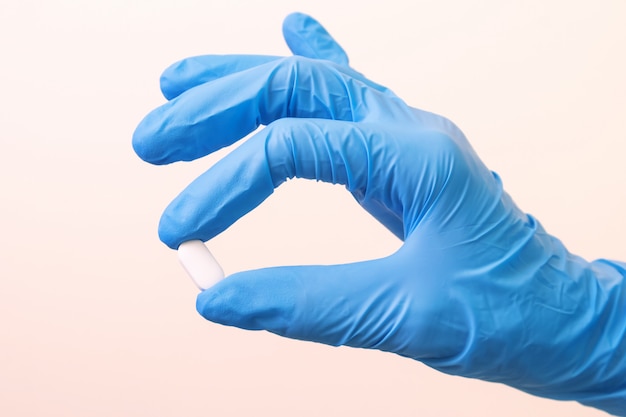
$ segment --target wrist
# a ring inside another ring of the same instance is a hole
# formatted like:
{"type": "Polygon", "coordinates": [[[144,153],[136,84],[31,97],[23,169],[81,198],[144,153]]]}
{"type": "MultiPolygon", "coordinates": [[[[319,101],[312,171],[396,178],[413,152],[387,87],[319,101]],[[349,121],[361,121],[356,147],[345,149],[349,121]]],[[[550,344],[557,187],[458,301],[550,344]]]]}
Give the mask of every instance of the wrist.
{"type": "Polygon", "coordinates": [[[589,262],[578,256],[571,254],[559,240],[545,232],[539,223],[529,216],[524,220],[520,217],[499,233],[507,236],[508,245],[502,247],[502,257],[491,262],[489,268],[475,269],[478,274],[456,281],[454,296],[464,307],[466,325],[471,334],[455,356],[424,361],[429,365],[448,373],[503,383],[534,395],[553,399],[574,401],[620,415],[626,415],[626,265],[604,260],[589,262]]]}
{"type": "Polygon", "coordinates": [[[589,352],[589,369],[583,376],[588,374],[586,387],[578,393],[575,399],[583,404],[604,410],[615,415],[626,415],[626,265],[619,262],[600,259],[589,264],[590,271],[595,281],[597,290],[590,299],[596,308],[595,319],[589,327],[587,343],[585,347],[589,352]]]}
{"type": "Polygon", "coordinates": [[[613,261],[601,260],[590,262],[568,252],[562,243],[538,226],[535,237],[545,248],[546,260],[536,272],[534,279],[543,284],[543,290],[535,293],[535,313],[543,311],[538,317],[546,322],[539,334],[546,339],[544,354],[550,361],[542,361],[547,370],[543,373],[545,385],[537,387],[529,384],[521,389],[541,396],[564,400],[572,400],[619,415],[626,415],[626,266],[613,261]]]}

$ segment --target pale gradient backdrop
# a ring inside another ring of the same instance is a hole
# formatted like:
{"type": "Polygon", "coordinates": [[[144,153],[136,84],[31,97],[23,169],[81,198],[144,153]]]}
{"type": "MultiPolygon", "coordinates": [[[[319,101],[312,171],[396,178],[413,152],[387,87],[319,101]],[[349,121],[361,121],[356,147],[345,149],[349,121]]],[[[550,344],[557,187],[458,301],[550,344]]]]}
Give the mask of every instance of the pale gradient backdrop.
{"type": "MultiPolygon", "coordinates": [[[[158,90],[158,75],[168,64],[186,56],[207,53],[289,53],[281,37],[281,19],[292,10],[317,16],[345,47],[355,68],[395,91],[412,105],[449,116],[464,130],[489,167],[500,173],[506,188],[522,208],[536,216],[573,251],[589,259],[603,257],[626,260],[626,164],[626,1],[607,1],[323,0],[34,1],[0,0],[0,187],[0,415],[5,416],[516,416],[600,416],[604,413],[577,405],[536,398],[504,386],[443,375],[413,361],[384,353],[290,341],[262,332],[248,332],[207,323],[195,311],[195,288],[178,264],[174,253],[159,242],[155,231],[162,209],[183,187],[224,153],[191,163],[156,168],[139,161],[129,144],[134,128],[144,114],[164,101],[158,90]]],[[[395,251],[401,243],[360,209],[341,187],[292,180],[261,206],[209,244],[227,272],[284,264],[347,262],[382,256],[395,251]]]]}

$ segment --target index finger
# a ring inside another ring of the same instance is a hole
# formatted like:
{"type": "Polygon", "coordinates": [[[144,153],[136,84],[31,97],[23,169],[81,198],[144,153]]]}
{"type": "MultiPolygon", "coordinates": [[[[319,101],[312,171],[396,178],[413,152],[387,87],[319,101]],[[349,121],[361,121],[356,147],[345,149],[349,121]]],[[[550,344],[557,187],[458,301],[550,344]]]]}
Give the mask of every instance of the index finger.
{"type": "MultiPolygon", "coordinates": [[[[240,218],[263,202],[274,190],[289,178],[304,178],[344,185],[364,208],[371,213],[395,234],[402,239],[404,235],[403,204],[389,204],[381,199],[379,184],[374,184],[371,177],[373,172],[384,170],[393,170],[394,166],[385,163],[383,150],[386,136],[373,125],[316,119],[281,119],[256,134],[226,156],[195,180],[173,200],[163,213],[159,226],[159,237],[170,248],[175,249],[183,242],[191,240],[207,241],[225,230],[240,218]]],[[[395,196],[392,200],[403,201],[395,196]]]]}

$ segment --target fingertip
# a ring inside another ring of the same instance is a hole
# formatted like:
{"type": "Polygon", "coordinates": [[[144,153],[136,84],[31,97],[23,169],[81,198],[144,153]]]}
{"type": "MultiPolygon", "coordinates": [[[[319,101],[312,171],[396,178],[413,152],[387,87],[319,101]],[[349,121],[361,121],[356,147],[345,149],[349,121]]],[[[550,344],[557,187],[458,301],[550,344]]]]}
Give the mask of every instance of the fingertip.
{"type": "Polygon", "coordinates": [[[186,91],[205,82],[209,78],[210,72],[210,64],[208,56],[193,56],[178,61],[172,64],[164,70],[159,79],[161,92],[167,100],[171,100],[179,96],[186,91]]]}
{"type": "Polygon", "coordinates": [[[312,17],[306,14],[299,12],[292,12],[286,16],[283,22],[283,31],[293,31],[293,29],[305,26],[306,22],[315,21],[312,17]]]}
{"type": "Polygon", "coordinates": [[[167,100],[171,100],[181,94],[184,90],[179,85],[178,77],[174,77],[182,63],[180,61],[173,64],[164,70],[159,79],[160,89],[163,95],[167,100]]]}
{"type": "Polygon", "coordinates": [[[167,246],[172,249],[177,249],[183,241],[198,240],[206,241],[214,237],[217,233],[209,227],[207,231],[207,223],[220,223],[218,222],[209,222],[203,215],[208,214],[210,219],[214,213],[208,205],[209,204],[203,203],[206,199],[194,200],[194,191],[189,192],[188,188],[180,193],[165,209],[160,219],[158,226],[158,235],[160,240],[167,246]]]}
{"type": "Polygon", "coordinates": [[[233,285],[223,285],[221,280],[215,285],[198,293],[196,300],[196,309],[199,314],[207,320],[224,325],[234,325],[241,320],[237,319],[238,314],[234,314],[234,308],[240,303],[236,300],[237,294],[233,289],[233,285]]]}
{"type": "Polygon", "coordinates": [[[146,155],[145,136],[142,131],[142,122],[137,127],[133,133],[131,142],[134,151],[138,157],[147,162],[146,155]]]}
{"type": "Polygon", "coordinates": [[[176,229],[173,224],[164,212],[164,214],[159,221],[158,230],[158,235],[160,240],[167,246],[172,249],[176,250],[182,241],[179,236],[181,235],[175,233],[176,229]]]}
{"type": "Polygon", "coordinates": [[[249,330],[267,330],[277,333],[284,332],[285,324],[292,313],[293,303],[291,299],[280,296],[280,288],[266,286],[272,282],[267,280],[268,270],[259,270],[236,273],[230,276],[198,294],[196,301],[196,308],[199,314],[208,320],[217,323],[249,330]]]}
{"type": "Polygon", "coordinates": [[[224,298],[219,296],[219,291],[215,291],[215,285],[198,293],[196,300],[196,309],[199,314],[206,319],[213,322],[221,322],[216,319],[221,316],[217,311],[223,310],[224,298]]]}
{"type": "Polygon", "coordinates": [[[295,54],[310,58],[329,60],[337,64],[348,66],[349,62],[347,54],[322,25],[317,20],[306,14],[298,12],[290,13],[284,20],[282,28],[284,38],[291,51],[295,54]]]}
{"type": "Polygon", "coordinates": [[[146,162],[157,165],[160,165],[165,163],[160,156],[160,150],[154,147],[154,142],[152,139],[154,130],[152,124],[153,124],[151,114],[148,114],[139,124],[133,133],[132,140],[132,146],[137,156],[146,162]]]}

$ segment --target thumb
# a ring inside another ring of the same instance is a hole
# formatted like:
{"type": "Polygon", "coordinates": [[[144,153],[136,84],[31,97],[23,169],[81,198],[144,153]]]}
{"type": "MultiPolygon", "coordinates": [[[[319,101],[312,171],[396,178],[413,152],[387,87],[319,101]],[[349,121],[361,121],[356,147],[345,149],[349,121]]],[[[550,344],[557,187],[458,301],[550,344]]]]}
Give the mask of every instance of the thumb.
{"type": "Polygon", "coordinates": [[[382,346],[382,342],[387,340],[390,329],[395,327],[395,321],[406,309],[399,291],[394,291],[394,280],[390,280],[386,272],[389,258],[377,260],[336,266],[313,266],[279,267],[243,272],[232,275],[197,296],[197,310],[204,318],[217,323],[252,330],[266,330],[285,337],[318,342],[335,346],[344,345],[392,350],[391,346],[382,346]]]}
{"type": "Polygon", "coordinates": [[[307,15],[302,13],[292,13],[285,18],[283,25],[283,34],[286,42],[290,49],[294,54],[309,58],[329,60],[337,64],[348,66],[349,62],[348,56],[342,48],[318,21],[307,15]]]}

